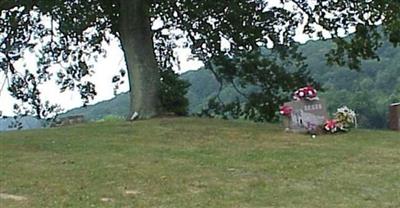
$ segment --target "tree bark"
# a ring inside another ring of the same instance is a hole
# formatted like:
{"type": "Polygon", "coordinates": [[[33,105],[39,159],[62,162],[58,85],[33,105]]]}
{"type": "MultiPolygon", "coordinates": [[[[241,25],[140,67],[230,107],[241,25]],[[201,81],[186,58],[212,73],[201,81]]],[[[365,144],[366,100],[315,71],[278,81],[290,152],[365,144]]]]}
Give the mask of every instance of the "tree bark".
{"type": "Polygon", "coordinates": [[[161,113],[161,107],[159,95],[160,75],[153,48],[153,37],[151,31],[151,25],[149,17],[149,6],[147,0],[120,0],[120,18],[119,26],[120,38],[126,61],[130,86],[130,112],[128,116],[129,121],[140,117],[144,119],[153,117],[161,113]]]}

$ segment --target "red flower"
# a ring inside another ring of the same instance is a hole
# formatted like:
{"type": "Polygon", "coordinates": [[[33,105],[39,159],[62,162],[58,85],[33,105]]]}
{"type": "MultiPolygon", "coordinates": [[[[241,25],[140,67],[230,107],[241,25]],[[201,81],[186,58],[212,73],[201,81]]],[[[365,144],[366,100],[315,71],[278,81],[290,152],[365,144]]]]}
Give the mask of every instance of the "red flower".
{"type": "Polygon", "coordinates": [[[305,92],[307,98],[312,99],[316,97],[317,96],[317,92],[313,87],[309,86],[308,86],[304,88],[303,88],[305,92]]]}
{"type": "Polygon", "coordinates": [[[328,120],[325,122],[324,129],[333,133],[337,131],[337,121],[334,119],[330,119],[332,120],[328,120]]]}
{"type": "Polygon", "coordinates": [[[317,99],[317,92],[312,86],[309,86],[301,88],[296,91],[295,91],[294,95],[294,99],[297,100],[301,100],[305,99],[310,100],[317,99]]]}
{"type": "Polygon", "coordinates": [[[279,111],[281,115],[288,116],[290,116],[292,112],[293,108],[292,110],[292,107],[288,106],[283,105],[285,106],[280,106],[280,111],[279,111]]]}

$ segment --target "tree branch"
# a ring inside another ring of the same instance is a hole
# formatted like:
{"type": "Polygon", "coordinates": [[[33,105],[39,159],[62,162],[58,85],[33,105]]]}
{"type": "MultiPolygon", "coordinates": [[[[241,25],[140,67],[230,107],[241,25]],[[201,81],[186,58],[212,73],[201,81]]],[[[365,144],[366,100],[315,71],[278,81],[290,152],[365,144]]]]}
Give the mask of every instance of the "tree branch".
{"type": "Polygon", "coordinates": [[[235,90],[237,92],[242,96],[248,100],[249,100],[249,97],[239,89],[234,81],[234,78],[231,82],[231,83],[235,90]]]}

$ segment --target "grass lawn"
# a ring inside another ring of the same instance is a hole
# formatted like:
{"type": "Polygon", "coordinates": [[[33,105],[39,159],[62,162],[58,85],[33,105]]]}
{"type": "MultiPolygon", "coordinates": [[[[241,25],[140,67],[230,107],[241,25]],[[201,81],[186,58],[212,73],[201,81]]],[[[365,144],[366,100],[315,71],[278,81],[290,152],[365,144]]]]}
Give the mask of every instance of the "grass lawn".
{"type": "Polygon", "coordinates": [[[62,207],[182,207],[186,208],[197,207],[334,207],[400,207],[400,136],[399,132],[358,130],[346,134],[319,136],[314,140],[310,136],[285,133],[279,125],[191,118],[162,118],[131,123],[122,121],[114,122],[92,123],[55,129],[0,133],[0,207],[49,207],[53,208],[62,207]],[[12,197],[24,197],[19,200],[12,197]]]}

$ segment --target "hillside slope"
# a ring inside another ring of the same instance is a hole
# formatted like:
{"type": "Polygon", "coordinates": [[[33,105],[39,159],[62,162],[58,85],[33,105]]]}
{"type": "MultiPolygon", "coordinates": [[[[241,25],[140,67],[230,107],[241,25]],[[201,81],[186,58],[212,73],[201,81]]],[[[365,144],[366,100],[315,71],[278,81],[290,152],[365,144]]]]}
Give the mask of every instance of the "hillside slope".
{"type": "Polygon", "coordinates": [[[98,120],[103,118],[108,115],[112,115],[120,117],[126,117],[129,111],[129,94],[127,93],[121,93],[114,98],[112,99],[100,102],[93,105],[88,105],[84,107],[77,108],[70,110],[65,113],[60,115],[60,117],[64,117],[78,115],[82,115],[88,120],[98,120]]]}
{"type": "Polygon", "coordinates": [[[6,208],[77,207],[214,207],[218,208],[233,207],[400,207],[400,141],[397,132],[357,130],[346,134],[318,136],[315,140],[306,135],[288,134],[276,125],[206,119],[180,118],[163,118],[136,122],[112,122],[92,123],[55,129],[0,133],[0,204],[6,208]]]}

